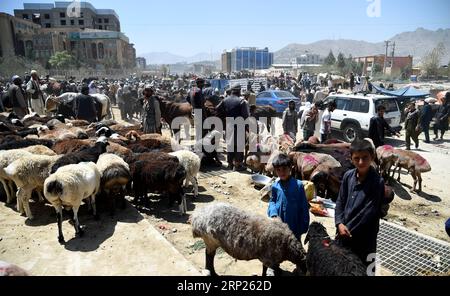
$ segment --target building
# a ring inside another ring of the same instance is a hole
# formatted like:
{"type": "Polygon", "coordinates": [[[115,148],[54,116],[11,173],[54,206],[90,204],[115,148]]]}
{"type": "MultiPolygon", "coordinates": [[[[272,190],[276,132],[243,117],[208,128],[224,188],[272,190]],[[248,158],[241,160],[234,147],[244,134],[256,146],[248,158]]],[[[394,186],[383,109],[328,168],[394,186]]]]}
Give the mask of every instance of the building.
{"type": "Polygon", "coordinates": [[[146,63],[146,59],[142,57],[137,57],[136,60],[136,64],[137,68],[142,70],[146,69],[147,65],[146,63]]]}
{"type": "Polygon", "coordinates": [[[254,47],[248,47],[244,48],[236,48],[228,52],[224,52],[222,55],[222,71],[230,73],[232,72],[236,72],[244,70],[255,70],[268,69],[273,63],[273,53],[270,53],[267,47],[263,49],[259,49],[254,47]],[[223,71],[225,70],[230,70],[228,71],[223,71]]]}
{"type": "Polygon", "coordinates": [[[305,54],[304,54],[299,57],[295,58],[291,60],[291,63],[295,64],[304,65],[320,65],[324,64],[324,58],[317,54],[313,54],[307,53],[305,54]]]}
{"type": "Polygon", "coordinates": [[[0,57],[12,56],[16,55],[21,56],[33,57],[33,38],[37,33],[40,26],[27,20],[20,19],[5,13],[0,13],[0,57]]]}
{"type": "Polygon", "coordinates": [[[114,31],[120,32],[120,23],[119,18],[115,11],[110,9],[97,9],[91,4],[87,2],[55,2],[54,4],[40,3],[24,3],[23,8],[14,10],[14,15],[18,18],[28,20],[39,25],[43,28],[59,28],[76,27],[80,29],[92,29],[114,31]],[[74,4],[79,5],[79,10],[73,8],[74,4]]]}
{"type": "Polygon", "coordinates": [[[135,68],[136,59],[134,45],[129,43],[129,39],[122,32],[95,30],[90,31],[76,32],[69,32],[68,37],[70,44],[68,51],[78,59],[98,69],[105,68],[135,68]]]}
{"type": "Polygon", "coordinates": [[[222,54],[221,58],[222,72],[227,73],[231,73],[231,52],[225,51],[222,54]]]}
{"type": "Polygon", "coordinates": [[[76,2],[56,2],[52,4],[46,4],[38,3],[34,4],[24,3],[24,9],[14,9],[15,17],[4,13],[0,13],[0,57],[15,55],[38,61],[46,66],[51,56],[58,52],[67,51],[73,55],[80,64],[85,64],[98,69],[111,68],[136,68],[136,51],[134,46],[124,34],[120,32],[120,20],[114,10],[106,9],[97,9],[88,2],[76,2]],[[79,5],[78,9],[73,10],[73,5],[79,5]]]}
{"type": "Polygon", "coordinates": [[[409,69],[411,71],[413,63],[413,56],[399,57],[388,57],[387,60],[385,55],[373,55],[375,56],[356,57],[352,59],[359,63],[363,63],[363,75],[372,75],[377,72],[383,73],[385,63],[386,58],[386,64],[385,74],[390,75],[400,75],[405,69],[409,69]]]}

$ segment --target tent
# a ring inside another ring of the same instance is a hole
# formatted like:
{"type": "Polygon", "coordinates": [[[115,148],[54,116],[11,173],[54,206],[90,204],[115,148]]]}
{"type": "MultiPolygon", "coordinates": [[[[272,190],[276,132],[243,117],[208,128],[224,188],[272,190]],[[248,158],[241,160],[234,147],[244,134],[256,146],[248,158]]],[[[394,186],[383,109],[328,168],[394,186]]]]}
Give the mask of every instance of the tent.
{"type": "Polygon", "coordinates": [[[372,85],[373,87],[377,92],[385,95],[394,96],[398,98],[411,98],[418,99],[427,97],[430,95],[429,91],[418,90],[412,86],[410,86],[393,91],[390,91],[375,85],[372,85]]]}

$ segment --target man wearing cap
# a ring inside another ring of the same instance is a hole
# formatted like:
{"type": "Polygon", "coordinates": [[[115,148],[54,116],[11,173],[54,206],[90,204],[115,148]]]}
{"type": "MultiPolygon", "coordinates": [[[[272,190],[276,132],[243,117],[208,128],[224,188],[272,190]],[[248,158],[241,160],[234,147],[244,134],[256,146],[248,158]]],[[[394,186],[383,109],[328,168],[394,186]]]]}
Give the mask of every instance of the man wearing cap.
{"type": "MultiPolygon", "coordinates": [[[[249,117],[249,107],[247,101],[241,98],[240,99],[241,91],[241,86],[237,84],[231,86],[231,95],[220,102],[217,108],[218,113],[221,118],[225,117],[235,119],[241,117],[245,120],[249,117]]],[[[242,131],[243,127],[239,127],[235,124],[232,128],[227,121],[227,133],[226,137],[227,141],[227,156],[228,168],[232,168],[236,171],[242,171],[246,169],[243,165],[245,145],[245,140],[243,141],[244,147],[238,147],[238,130],[242,131]]]]}
{"type": "Polygon", "coordinates": [[[146,85],[143,92],[144,98],[144,102],[142,114],[142,120],[143,132],[149,134],[153,133],[157,133],[161,134],[161,117],[160,104],[158,100],[154,95],[154,89],[150,85],[146,85]]]}
{"type": "Polygon", "coordinates": [[[17,75],[16,75],[12,77],[12,81],[13,83],[8,90],[8,95],[12,103],[13,112],[20,118],[22,118],[26,115],[30,113],[29,112],[27,104],[25,97],[25,93],[21,87],[22,83],[22,82],[21,78],[17,75]]]}
{"type": "Polygon", "coordinates": [[[89,122],[97,122],[97,109],[95,103],[95,98],[89,95],[89,86],[83,86],[81,90],[81,94],[76,97],[74,101],[74,108],[75,118],[81,120],[85,120],[89,122]]]}
{"type": "Polygon", "coordinates": [[[36,112],[39,115],[45,116],[45,103],[43,94],[40,88],[40,84],[39,77],[37,71],[33,70],[31,72],[31,78],[27,84],[27,86],[26,90],[30,97],[30,103],[32,111],[36,112]]]}

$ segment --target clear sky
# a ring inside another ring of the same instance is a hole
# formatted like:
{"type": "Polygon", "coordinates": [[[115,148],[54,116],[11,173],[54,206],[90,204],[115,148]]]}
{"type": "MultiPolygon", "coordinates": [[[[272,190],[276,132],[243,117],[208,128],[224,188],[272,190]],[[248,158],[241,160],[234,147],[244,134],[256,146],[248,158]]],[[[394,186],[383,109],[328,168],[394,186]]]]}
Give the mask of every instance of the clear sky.
{"type": "MultiPolygon", "coordinates": [[[[193,0],[189,1],[169,0],[92,0],[88,1],[97,8],[115,9],[120,18],[122,30],[135,45],[138,54],[150,52],[166,52],[187,56],[202,52],[219,52],[239,46],[247,46],[268,47],[273,52],[291,43],[309,43],[324,39],[352,39],[379,42],[405,31],[413,31],[419,27],[434,30],[441,28],[450,28],[450,0],[280,0],[265,1],[261,0],[233,0],[217,1],[193,0]],[[376,7],[374,1],[380,4],[380,15],[373,9],[370,17],[367,12],[369,6],[376,7]]],[[[22,8],[24,3],[51,3],[55,1],[41,0],[0,0],[0,11],[12,14],[15,8],[22,8]]]]}

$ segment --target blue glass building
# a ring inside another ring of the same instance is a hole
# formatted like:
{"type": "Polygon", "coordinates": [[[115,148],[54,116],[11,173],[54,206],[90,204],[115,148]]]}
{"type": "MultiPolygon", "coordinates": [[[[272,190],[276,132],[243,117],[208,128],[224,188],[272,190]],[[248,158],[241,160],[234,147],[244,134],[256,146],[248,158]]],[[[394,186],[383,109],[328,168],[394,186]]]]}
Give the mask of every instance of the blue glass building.
{"type": "Polygon", "coordinates": [[[247,48],[236,48],[231,51],[231,71],[234,72],[244,70],[255,70],[268,69],[273,63],[273,53],[269,52],[268,48],[260,49],[253,47],[247,48]]]}

